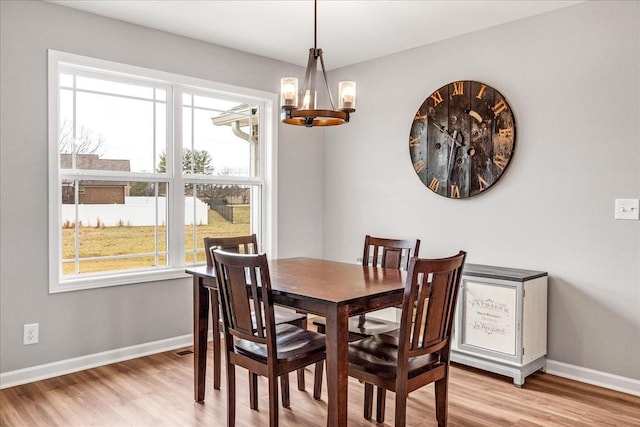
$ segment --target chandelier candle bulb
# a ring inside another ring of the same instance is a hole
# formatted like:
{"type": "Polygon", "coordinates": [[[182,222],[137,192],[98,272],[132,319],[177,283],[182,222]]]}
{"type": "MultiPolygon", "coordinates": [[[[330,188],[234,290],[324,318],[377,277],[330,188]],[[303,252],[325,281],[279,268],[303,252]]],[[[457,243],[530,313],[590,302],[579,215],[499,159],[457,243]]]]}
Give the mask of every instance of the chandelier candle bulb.
{"type": "Polygon", "coordinates": [[[340,81],[339,84],[339,109],[342,110],[355,111],[356,82],[352,81],[340,81]]]}
{"type": "Polygon", "coordinates": [[[297,78],[291,77],[285,77],[281,79],[281,107],[296,107],[298,103],[298,82],[297,78]]]}
{"type": "Polygon", "coordinates": [[[310,96],[310,92],[308,89],[305,93],[303,100],[301,109],[304,110],[315,109],[316,107],[317,91],[314,91],[313,106],[309,105],[311,104],[310,96]]]}

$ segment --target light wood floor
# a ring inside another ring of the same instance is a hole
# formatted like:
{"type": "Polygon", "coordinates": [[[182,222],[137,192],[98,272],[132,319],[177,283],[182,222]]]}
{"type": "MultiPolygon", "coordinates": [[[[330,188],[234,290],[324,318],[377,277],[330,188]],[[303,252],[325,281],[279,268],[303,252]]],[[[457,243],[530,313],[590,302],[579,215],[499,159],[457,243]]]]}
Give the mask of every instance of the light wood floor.
{"type": "MultiPolygon", "coordinates": [[[[201,405],[193,401],[193,354],[179,356],[177,351],[172,351],[15,387],[0,391],[0,426],[224,426],[226,421],[226,392],[224,380],[220,391],[214,391],[208,370],[206,401],[201,405]]],[[[521,389],[514,387],[511,379],[454,364],[450,377],[449,408],[449,425],[471,427],[515,426],[519,427],[588,426],[640,426],[640,398],[541,373],[529,377],[521,389]]],[[[280,408],[280,425],[285,426],[326,426],[326,386],[321,401],[314,401],[311,394],[313,373],[307,369],[307,392],[299,392],[295,384],[295,374],[291,378],[291,409],[280,408]]],[[[246,370],[238,369],[237,426],[263,426],[268,424],[266,380],[260,379],[260,411],[249,410],[246,370]]],[[[433,389],[431,385],[411,394],[408,403],[408,426],[435,426],[433,389]]],[[[362,417],[362,385],[350,378],[349,391],[349,426],[376,426],[375,422],[365,421],[362,417]]],[[[393,426],[394,394],[388,392],[386,425],[393,426]]]]}

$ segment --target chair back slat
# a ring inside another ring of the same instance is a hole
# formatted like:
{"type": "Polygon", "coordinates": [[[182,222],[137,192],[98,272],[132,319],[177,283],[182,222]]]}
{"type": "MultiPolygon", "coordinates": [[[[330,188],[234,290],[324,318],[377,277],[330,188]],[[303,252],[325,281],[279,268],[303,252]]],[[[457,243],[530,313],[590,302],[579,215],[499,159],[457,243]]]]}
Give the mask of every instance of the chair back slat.
{"type": "Polygon", "coordinates": [[[431,260],[412,258],[410,262],[403,302],[400,331],[399,360],[405,360],[428,353],[436,352],[449,346],[454,312],[462,270],[466,253],[461,250],[458,255],[447,258],[431,260]]]}
{"type": "Polygon", "coordinates": [[[267,345],[268,349],[272,347],[269,343],[273,339],[275,332],[274,316],[271,292],[271,286],[266,255],[262,254],[240,254],[227,252],[214,248],[211,252],[214,264],[224,323],[225,335],[229,340],[230,336],[267,345]]]}
{"type": "Polygon", "coordinates": [[[446,332],[448,309],[448,305],[451,300],[451,292],[454,290],[449,285],[451,282],[449,272],[443,273],[434,273],[432,277],[429,296],[427,301],[428,307],[426,311],[427,314],[422,339],[422,346],[425,347],[433,346],[446,339],[446,332]]]}
{"type": "Polygon", "coordinates": [[[258,253],[257,238],[255,234],[250,234],[252,235],[228,237],[204,237],[204,247],[207,265],[211,267],[213,266],[213,259],[211,253],[212,248],[215,249],[220,249],[226,252],[249,254],[254,254],[258,253]]]}
{"type": "Polygon", "coordinates": [[[425,328],[427,309],[426,301],[428,301],[430,289],[430,284],[424,273],[418,273],[416,278],[417,282],[411,291],[414,295],[414,308],[413,323],[411,331],[411,343],[410,347],[412,350],[417,348],[417,345],[423,341],[421,334],[424,334],[425,328]]]}
{"type": "MultiPolygon", "coordinates": [[[[253,298],[254,311],[255,327],[255,332],[257,336],[262,338],[266,338],[266,329],[263,321],[265,315],[264,310],[264,301],[260,298],[253,298]]],[[[259,281],[256,268],[249,268],[248,272],[250,277],[251,295],[254,296],[260,295],[259,291],[260,292],[262,288],[262,284],[259,281]]]]}
{"type": "Polygon", "coordinates": [[[374,237],[367,235],[365,239],[364,249],[362,261],[362,266],[368,266],[399,269],[407,269],[410,258],[418,255],[420,243],[420,239],[414,239],[402,240],[374,237]]]}

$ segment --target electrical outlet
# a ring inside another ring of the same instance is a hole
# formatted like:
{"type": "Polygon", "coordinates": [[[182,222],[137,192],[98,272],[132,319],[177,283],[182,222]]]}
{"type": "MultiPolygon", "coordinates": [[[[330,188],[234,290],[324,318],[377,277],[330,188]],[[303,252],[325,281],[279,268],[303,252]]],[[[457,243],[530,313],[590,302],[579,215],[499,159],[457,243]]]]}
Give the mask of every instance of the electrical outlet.
{"type": "Polygon", "coordinates": [[[23,345],[38,344],[39,326],[38,322],[33,324],[25,324],[24,327],[23,341],[23,345]]]}

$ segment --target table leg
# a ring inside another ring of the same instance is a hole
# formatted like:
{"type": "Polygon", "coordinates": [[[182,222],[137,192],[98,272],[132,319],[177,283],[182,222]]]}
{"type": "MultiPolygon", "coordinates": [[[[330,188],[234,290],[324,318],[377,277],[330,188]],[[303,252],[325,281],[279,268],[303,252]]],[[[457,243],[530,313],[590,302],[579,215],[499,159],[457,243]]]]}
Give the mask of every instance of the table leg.
{"type": "Polygon", "coordinates": [[[347,307],[340,306],[327,313],[326,320],[326,353],[328,400],[328,404],[327,425],[331,427],[347,426],[348,374],[348,312],[347,307]]]}
{"type": "Polygon", "coordinates": [[[209,307],[209,292],[207,288],[201,285],[200,279],[195,275],[193,279],[194,292],[193,296],[194,350],[194,397],[197,402],[204,401],[205,391],[206,367],[208,323],[209,307]]]}

